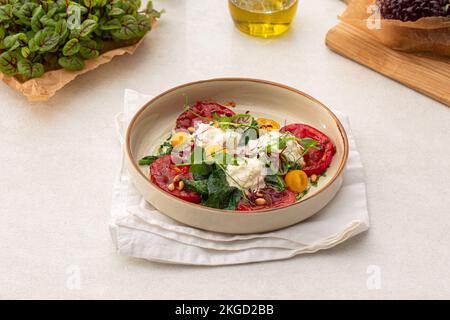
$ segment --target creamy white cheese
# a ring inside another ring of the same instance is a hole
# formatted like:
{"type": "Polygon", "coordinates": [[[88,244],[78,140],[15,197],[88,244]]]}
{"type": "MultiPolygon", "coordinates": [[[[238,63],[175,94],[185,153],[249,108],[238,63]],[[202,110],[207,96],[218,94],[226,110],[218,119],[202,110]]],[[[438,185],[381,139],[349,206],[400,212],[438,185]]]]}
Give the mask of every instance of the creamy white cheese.
{"type": "Polygon", "coordinates": [[[280,150],[279,145],[280,138],[285,135],[277,131],[271,131],[259,137],[259,139],[249,141],[247,151],[250,156],[253,155],[265,153],[268,151],[268,145],[270,145],[270,149],[271,153],[278,154],[282,152],[287,158],[288,160],[299,163],[299,164],[303,164],[303,156],[302,156],[304,149],[297,141],[293,140],[287,140],[284,150],[280,150]]]}
{"type": "Polygon", "coordinates": [[[303,165],[304,164],[303,157],[303,153],[304,149],[303,148],[297,141],[293,140],[288,140],[286,143],[286,147],[283,153],[290,161],[296,162],[303,165]]]}
{"type": "Polygon", "coordinates": [[[204,148],[215,146],[224,146],[228,150],[234,150],[237,148],[242,135],[241,133],[231,130],[222,130],[221,128],[217,128],[206,123],[198,123],[195,131],[192,135],[197,146],[204,148]]]}
{"type": "Polygon", "coordinates": [[[267,146],[270,145],[270,150],[275,153],[279,153],[280,151],[278,147],[278,143],[281,135],[278,131],[272,131],[261,136],[257,139],[248,141],[247,150],[250,155],[263,153],[267,151],[267,146]]]}
{"type": "Polygon", "coordinates": [[[246,190],[250,189],[257,190],[264,187],[265,185],[264,179],[265,175],[265,167],[263,163],[255,157],[253,158],[242,158],[238,160],[238,165],[229,165],[226,167],[227,173],[227,181],[229,185],[235,187],[246,190]]]}

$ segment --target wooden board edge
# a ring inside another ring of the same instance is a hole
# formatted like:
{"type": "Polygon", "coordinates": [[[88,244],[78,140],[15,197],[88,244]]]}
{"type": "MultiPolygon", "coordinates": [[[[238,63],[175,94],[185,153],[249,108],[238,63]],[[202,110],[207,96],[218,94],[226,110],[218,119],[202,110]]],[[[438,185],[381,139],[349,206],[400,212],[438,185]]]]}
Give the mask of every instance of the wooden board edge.
{"type": "Polygon", "coordinates": [[[362,31],[350,25],[344,23],[340,23],[328,31],[325,40],[326,45],[333,51],[409,87],[438,101],[450,107],[450,85],[445,85],[450,83],[450,63],[446,63],[441,59],[434,59],[393,50],[384,46],[373,38],[362,31]],[[437,71],[433,70],[434,66],[437,71]]]}

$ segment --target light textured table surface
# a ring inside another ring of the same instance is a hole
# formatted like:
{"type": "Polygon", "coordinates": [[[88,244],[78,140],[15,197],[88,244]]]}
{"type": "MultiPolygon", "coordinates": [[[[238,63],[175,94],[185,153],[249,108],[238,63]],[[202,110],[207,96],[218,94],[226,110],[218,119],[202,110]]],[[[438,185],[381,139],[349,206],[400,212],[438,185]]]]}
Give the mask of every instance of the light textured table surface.
{"type": "Polygon", "coordinates": [[[120,57],[71,83],[47,103],[30,104],[21,96],[4,85],[0,85],[0,298],[329,298],[450,298],[450,109],[399,84],[329,51],[324,44],[325,33],[337,22],[336,17],[346,6],[337,0],[302,0],[291,32],[277,40],[261,40],[244,35],[235,29],[229,17],[226,0],[155,0],[156,7],[166,7],[167,13],[134,56],[120,57]],[[112,184],[119,166],[119,148],[114,126],[114,115],[122,109],[123,88],[129,87],[152,95],[184,82],[223,76],[237,76],[259,78],[285,83],[311,94],[326,104],[349,115],[366,172],[371,224],[370,231],[330,250],[283,261],[226,267],[190,267],[159,264],[117,256],[111,243],[108,226],[112,184]],[[367,285],[378,274],[380,287],[367,285]]]}

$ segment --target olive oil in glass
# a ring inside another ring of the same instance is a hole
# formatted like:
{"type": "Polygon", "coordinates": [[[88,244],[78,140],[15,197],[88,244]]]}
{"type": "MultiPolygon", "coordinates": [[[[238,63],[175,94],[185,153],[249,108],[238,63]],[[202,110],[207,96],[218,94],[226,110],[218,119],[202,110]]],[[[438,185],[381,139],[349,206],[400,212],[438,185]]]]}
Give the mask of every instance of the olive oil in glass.
{"type": "Polygon", "coordinates": [[[265,38],[269,38],[278,36],[288,31],[296,13],[298,2],[297,0],[228,0],[230,12],[235,24],[239,30],[250,35],[265,38]]]}

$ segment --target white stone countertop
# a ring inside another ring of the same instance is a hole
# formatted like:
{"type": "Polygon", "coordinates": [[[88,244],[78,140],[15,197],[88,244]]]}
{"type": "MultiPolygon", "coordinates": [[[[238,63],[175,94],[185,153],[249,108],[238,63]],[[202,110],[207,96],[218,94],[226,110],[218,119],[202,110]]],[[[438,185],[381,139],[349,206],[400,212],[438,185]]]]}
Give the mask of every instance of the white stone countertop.
{"type": "Polygon", "coordinates": [[[242,34],[233,26],[225,0],[155,0],[155,5],[168,11],[134,55],[116,58],[110,63],[73,81],[47,103],[29,104],[21,95],[0,84],[0,298],[137,298],[244,299],[270,298],[281,299],[310,298],[450,298],[450,109],[402,85],[331,52],[324,44],[325,33],[337,22],[337,17],[345,8],[345,4],[337,0],[302,0],[291,32],[275,40],[262,40],[242,34]],[[150,94],[156,94],[176,85],[195,80],[226,76],[261,78],[293,86],[312,95],[331,107],[349,114],[366,172],[371,225],[371,230],[332,249],[283,261],[224,267],[190,267],[160,264],[118,256],[113,248],[108,229],[112,186],[119,164],[120,157],[113,117],[122,110],[123,88],[130,88],[150,94]],[[367,287],[373,264],[380,275],[380,289],[367,287]],[[81,282],[79,288],[70,285],[70,278],[79,269],[81,282]]]}

